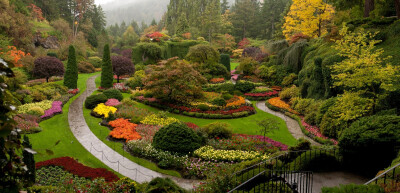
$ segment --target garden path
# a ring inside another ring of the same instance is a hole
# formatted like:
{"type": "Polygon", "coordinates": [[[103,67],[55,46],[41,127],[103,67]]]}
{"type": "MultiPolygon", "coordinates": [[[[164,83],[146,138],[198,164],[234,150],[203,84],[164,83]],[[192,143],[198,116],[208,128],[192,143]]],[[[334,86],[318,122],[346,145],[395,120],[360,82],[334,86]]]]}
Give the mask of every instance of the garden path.
{"type": "Polygon", "coordinates": [[[303,138],[311,142],[312,145],[316,146],[320,146],[321,144],[318,143],[304,134],[297,121],[291,118],[280,112],[277,112],[272,110],[268,108],[265,104],[266,101],[260,101],[256,103],[256,106],[261,110],[265,112],[269,113],[278,117],[284,120],[290,133],[292,134],[294,138],[298,139],[303,138]]]}
{"type": "Polygon", "coordinates": [[[87,82],[87,90],[79,96],[76,100],[71,103],[68,114],[68,120],[70,129],[79,142],[92,154],[106,165],[121,174],[137,182],[141,183],[148,182],[157,177],[169,178],[176,182],[180,186],[185,189],[193,189],[193,185],[198,185],[199,181],[193,180],[189,180],[163,174],[154,171],[139,165],[131,161],[118,153],[98,139],[88,126],[83,115],[83,106],[85,99],[93,93],[96,89],[95,80],[98,75],[90,77],[87,82]]]}

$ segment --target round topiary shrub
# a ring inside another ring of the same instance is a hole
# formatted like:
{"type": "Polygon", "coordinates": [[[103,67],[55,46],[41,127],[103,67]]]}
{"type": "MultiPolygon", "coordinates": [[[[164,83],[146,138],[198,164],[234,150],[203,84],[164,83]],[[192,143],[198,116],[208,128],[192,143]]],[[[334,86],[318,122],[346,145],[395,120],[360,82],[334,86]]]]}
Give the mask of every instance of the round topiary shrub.
{"type": "Polygon", "coordinates": [[[246,81],[238,81],[235,85],[235,89],[239,90],[240,92],[247,93],[254,89],[256,87],[252,82],[246,81]]]}
{"type": "Polygon", "coordinates": [[[212,104],[220,106],[226,106],[227,103],[226,102],[223,98],[217,98],[213,100],[212,103],[212,104]]]}
{"type": "Polygon", "coordinates": [[[85,108],[90,109],[91,109],[95,108],[98,104],[103,103],[105,103],[108,99],[106,95],[102,94],[97,94],[99,95],[93,95],[86,98],[85,103],[85,108]]]}
{"type": "Polygon", "coordinates": [[[200,144],[201,140],[200,137],[191,129],[185,124],[176,122],[169,125],[162,127],[154,136],[152,145],[156,148],[166,151],[175,152],[179,154],[187,154],[199,148],[202,145],[200,144]]]}
{"type": "Polygon", "coordinates": [[[116,99],[120,101],[123,100],[123,96],[121,92],[119,90],[115,89],[110,89],[106,90],[102,93],[107,96],[108,100],[109,99],[113,98],[116,99]]]}
{"type": "Polygon", "coordinates": [[[232,137],[233,132],[228,123],[218,122],[214,122],[216,123],[211,123],[205,126],[202,130],[207,134],[208,138],[212,139],[215,138],[219,138],[228,139],[232,137]]]}
{"type": "Polygon", "coordinates": [[[201,104],[196,107],[202,111],[208,111],[209,110],[209,106],[205,104],[201,104]]]}
{"type": "Polygon", "coordinates": [[[351,126],[344,130],[339,139],[339,145],[341,153],[342,153],[344,162],[353,168],[356,168],[364,172],[370,172],[374,174],[380,169],[389,165],[392,159],[396,157],[396,151],[394,147],[398,146],[400,143],[400,116],[390,115],[382,115],[384,116],[374,115],[376,116],[365,117],[358,120],[351,124],[351,126]]]}
{"type": "Polygon", "coordinates": [[[158,177],[149,182],[149,183],[146,188],[146,192],[150,193],[167,192],[182,193],[186,192],[185,190],[181,188],[174,182],[171,179],[167,178],[160,178],[158,177]]]}
{"type": "Polygon", "coordinates": [[[28,110],[27,114],[31,115],[40,116],[44,115],[45,112],[43,108],[36,106],[38,107],[33,107],[28,110]]]}

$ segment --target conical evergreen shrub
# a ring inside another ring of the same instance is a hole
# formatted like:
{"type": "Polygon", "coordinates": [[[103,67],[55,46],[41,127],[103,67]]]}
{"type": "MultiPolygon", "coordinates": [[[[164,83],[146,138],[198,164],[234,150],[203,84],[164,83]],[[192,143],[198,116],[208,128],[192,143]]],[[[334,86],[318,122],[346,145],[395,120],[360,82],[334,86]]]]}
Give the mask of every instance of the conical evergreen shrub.
{"type": "Polygon", "coordinates": [[[101,82],[101,87],[104,88],[111,88],[113,85],[113,71],[111,61],[110,53],[110,49],[108,44],[106,44],[104,48],[103,61],[102,65],[101,82]]]}
{"type": "Polygon", "coordinates": [[[221,54],[220,59],[220,63],[222,64],[227,68],[228,72],[232,72],[231,71],[230,56],[227,54],[221,54]]]}
{"type": "Polygon", "coordinates": [[[64,76],[64,86],[68,87],[70,89],[75,89],[77,88],[78,74],[78,70],[76,58],[75,49],[72,45],[70,45],[69,50],[68,60],[66,72],[64,76]]]}

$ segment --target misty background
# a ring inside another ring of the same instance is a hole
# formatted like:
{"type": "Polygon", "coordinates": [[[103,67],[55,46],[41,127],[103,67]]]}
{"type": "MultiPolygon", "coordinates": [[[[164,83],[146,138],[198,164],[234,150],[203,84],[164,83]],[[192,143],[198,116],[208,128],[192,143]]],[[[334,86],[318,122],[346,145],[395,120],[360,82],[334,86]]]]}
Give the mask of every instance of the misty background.
{"type": "MultiPolygon", "coordinates": [[[[100,4],[104,11],[106,16],[107,26],[112,25],[116,23],[120,24],[124,21],[129,24],[133,19],[140,24],[142,21],[148,24],[154,19],[158,22],[162,17],[167,10],[167,7],[170,1],[171,0],[95,0],[96,4],[100,4]]],[[[228,0],[231,4],[236,0],[228,0]]]]}

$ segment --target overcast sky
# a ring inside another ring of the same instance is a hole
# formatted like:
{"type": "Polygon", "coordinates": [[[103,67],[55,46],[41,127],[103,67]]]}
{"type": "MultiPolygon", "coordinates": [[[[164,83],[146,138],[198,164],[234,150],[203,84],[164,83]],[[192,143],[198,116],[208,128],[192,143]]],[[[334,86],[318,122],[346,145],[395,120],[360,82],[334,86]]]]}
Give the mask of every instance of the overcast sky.
{"type": "Polygon", "coordinates": [[[104,4],[112,1],[114,0],[95,0],[95,3],[98,4],[104,4]]]}

